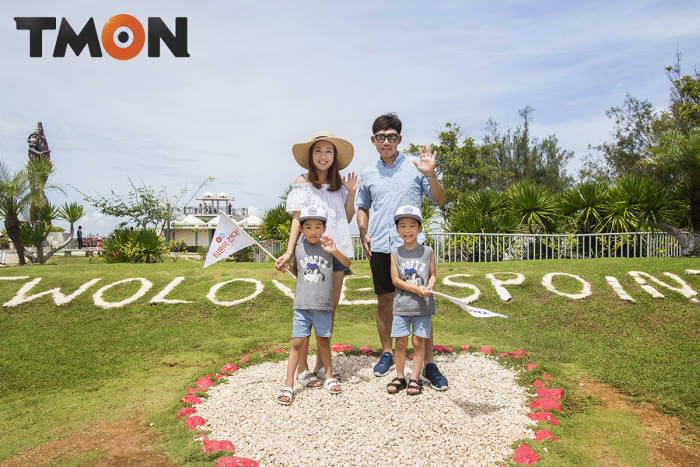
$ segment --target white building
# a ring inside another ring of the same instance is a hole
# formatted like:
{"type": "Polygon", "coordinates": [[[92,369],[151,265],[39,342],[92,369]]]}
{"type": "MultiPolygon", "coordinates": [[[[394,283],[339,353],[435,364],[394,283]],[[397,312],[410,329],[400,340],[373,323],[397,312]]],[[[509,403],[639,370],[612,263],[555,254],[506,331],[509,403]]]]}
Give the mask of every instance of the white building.
{"type": "Polygon", "coordinates": [[[201,246],[208,248],[218,224],[219,216],[223,213],[236,221],[239,225],[247,230],[256,230],[261,224],[261,220],[254,216],[248,216],[248,208],[234,208],[232,204],[234,198],[223,191],[216,195],[209,192],[205,192],[195,199],[198,205],[184,207],[183,216],[172,223],[170,231],[170,239],[177,241],[184,240],[191,251],[201,246]]]}

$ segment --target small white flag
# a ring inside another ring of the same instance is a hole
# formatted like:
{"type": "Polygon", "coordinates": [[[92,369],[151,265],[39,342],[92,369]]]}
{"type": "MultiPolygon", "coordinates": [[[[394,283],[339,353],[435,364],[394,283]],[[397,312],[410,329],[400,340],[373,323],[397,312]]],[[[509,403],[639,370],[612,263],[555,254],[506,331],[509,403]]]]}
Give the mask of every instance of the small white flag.
{"type": "Polygon", "coordinates": [[[216,229],[205,260],[204,268],[246,247],[257,243],[249,234],[234,221],[224,214],[219,215],[218,225],[216,229]]]}
{"type": "Polygon", "coordinates": [[[474,317],[480,318],[484,318],[497,317],[507,318],[507,316],[487,310],[482,308],[473,307],[469,305],[462,300],[436,291],[432,291],[433,294],[439,296],[443,297],[449,300],[467,312],[474,317]]]}

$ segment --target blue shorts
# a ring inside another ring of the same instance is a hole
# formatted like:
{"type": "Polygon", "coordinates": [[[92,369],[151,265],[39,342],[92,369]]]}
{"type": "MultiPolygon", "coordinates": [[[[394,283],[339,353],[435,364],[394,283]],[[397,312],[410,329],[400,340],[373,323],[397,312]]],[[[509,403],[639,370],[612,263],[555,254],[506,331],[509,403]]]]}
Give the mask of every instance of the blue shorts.
{"type": "Polygon", "coordinates": [[[352,275],[352,273],[351,269],[347,266],[345,266],[341,263],[334,257],[333,260],[333,272],[340,271],[344,271],[346,276],[347,275],[352,275]]]}
{"type": "Polygon", "coordinates": [[[293,322],[292,338],[301,338],[311,336],[311,328],[313,328],[317,337],[332,337],[331,326],[332,322],[331,311],[299,310],[294,309],[293,322]]]}
{"type": "Polygon", "coordinates": [[[431,315],[405,316],[397,315],[393,315],[391,338],[404,337],[410,335],[412,330],[413,335],[426,339],[430,338],[431,328],[431,315]]]}

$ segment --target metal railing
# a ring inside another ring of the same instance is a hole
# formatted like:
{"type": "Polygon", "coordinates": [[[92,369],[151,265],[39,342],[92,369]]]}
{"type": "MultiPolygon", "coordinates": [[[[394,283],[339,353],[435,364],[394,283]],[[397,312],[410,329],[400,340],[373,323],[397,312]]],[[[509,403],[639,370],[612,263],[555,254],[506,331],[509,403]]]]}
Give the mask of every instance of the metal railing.
{"type": "MultiPolygon", "coordinates": [[[[628,232],[623,233],[573,234],[467,233],[434,233],[429,236],[427,243],[433,247],[438,262],[485,262],[539,259],[581,259],[619,257],[635,258],[642,257],[672,257],[681,256],[681,246],[672,235],[662,232],[628,232]]],[[[358,235],[352,235],[355,260],[367,259],[358,235]]]]}

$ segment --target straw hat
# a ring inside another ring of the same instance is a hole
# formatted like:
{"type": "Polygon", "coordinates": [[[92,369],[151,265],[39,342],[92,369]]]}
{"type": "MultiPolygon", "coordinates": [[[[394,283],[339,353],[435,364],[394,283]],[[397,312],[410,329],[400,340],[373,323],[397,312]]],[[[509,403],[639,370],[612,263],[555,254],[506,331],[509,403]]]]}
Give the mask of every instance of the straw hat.
{"type": "Polygon", "coordinates": [[[313,134],[310,141],[294,144],[292,148],[292,152],[296,161],[304,168],[308,170],[309,150],[314,143],[322,140],[326,140],[332,143],[336,150],[337,168],[341,170],[347,167],[353,159],[354,151],[353,145],[349,142],[343,139],[335,137],[330,131],[321,130],[313,134]]]}

